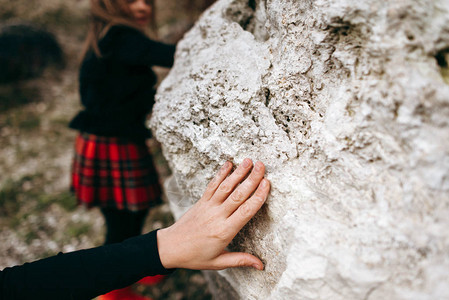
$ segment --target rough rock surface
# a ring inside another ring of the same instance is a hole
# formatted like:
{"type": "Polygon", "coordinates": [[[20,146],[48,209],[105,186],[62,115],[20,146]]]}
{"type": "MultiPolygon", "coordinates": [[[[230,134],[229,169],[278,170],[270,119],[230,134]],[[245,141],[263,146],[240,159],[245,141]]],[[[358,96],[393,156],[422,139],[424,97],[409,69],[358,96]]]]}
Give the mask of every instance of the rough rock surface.
{"type": "Polygon", "coordinates": [[[151,126],[174,172],[174,177],[168,184],[172,206],[178,212],[198,199],[220,164],[229,159],[237,163],[248,157],[266,162],[272,189],[267,204],[255,218],[234,240],[231,249],[247,251],[260,257],[267,265],[263,272],[244,269],[234,269],[212,273],[218,299],[240,298],[245,299],[449,299],[449,85],[448,67],[449,39],[449,2],[445,0],[362,1],[348,0],[335,1],[325,0],[282,1],[278,0],[220,0],[208,10],[178,45],[175,65],[159,88],[151,126]]]}

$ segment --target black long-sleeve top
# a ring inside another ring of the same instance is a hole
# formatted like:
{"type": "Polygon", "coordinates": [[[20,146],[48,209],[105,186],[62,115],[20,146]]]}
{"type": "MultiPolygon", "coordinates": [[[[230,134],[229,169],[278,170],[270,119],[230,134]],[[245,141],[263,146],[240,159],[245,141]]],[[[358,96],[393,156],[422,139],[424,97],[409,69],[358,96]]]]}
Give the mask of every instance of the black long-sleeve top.
{"type": "Polygon", "coordinates": [[[147,234],[128,239],[121,243],[107,245],[86,250],[82,250],[64,254],[61,253],[55,256],[0,271],[0,299],[4,300],[15,299],[91,299],[112,290],[128,286],[144,277],[159,274],[167,274],[173,271],[165,269],[160,260],[157,245],[157,231],[153,231],[147,234]]]}
{"type": "Polygon", "coordinates": [[[80,131],[103,136],[113,136],[133,138],[141,140],[150,136],[150,131],[145,125],[145,119],[154,104],[155,85],[157,81],[156,74],[152,71],[151,66],[172,67],[174,59],[175,46],[153,41],[136,29],[126,26],[118,25],[112,27],[99,42],[99,47],[102,57],[97,57],[93,51],[88,52],[81,65],[79,76],[81,102],[84,108],[71,122],[69,126],[80,131]]]}

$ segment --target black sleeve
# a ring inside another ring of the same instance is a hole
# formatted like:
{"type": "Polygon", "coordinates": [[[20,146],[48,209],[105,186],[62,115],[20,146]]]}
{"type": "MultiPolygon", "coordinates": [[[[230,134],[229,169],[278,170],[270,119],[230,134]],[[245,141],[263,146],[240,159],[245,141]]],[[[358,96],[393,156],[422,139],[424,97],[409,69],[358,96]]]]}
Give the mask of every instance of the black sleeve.
{"type": "Polygon", "coordinates": [[[113,26],[100,43],[101,52],[105,54],[105,56],[111,56],[115,59],[123,63],[130,65],[140,65],[170,67],[173,65],[176,46],[154,41],[150,39],[141,32],[135,29],[124,26],[113,26]]]}
{"type": "Polygon", "coordinates": [[[0,272],[0,299],[90,299],[115,289],[122,288],[136,282],[146,276],[161,274],[167,274],[173,271],[164,268],[161,263],[157,247],[156,230],[147,234],[129,239],[124,242],[105,246],[58,255],[23,265],[5,269],[0,272]]]}

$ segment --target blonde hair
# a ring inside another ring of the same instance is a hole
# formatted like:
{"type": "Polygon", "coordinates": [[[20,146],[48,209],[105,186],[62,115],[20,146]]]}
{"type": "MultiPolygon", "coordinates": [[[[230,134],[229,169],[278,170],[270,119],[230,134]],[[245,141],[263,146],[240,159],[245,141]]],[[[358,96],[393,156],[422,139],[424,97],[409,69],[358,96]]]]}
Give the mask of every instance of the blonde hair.
{"type": "MultiPolygon", "coordinates": [[[[131,27],[141,31],[144,31],[133,20],[128,4],[126,0],[91,0],[91,7],[90,24],[82,53],[82,59],[91,48],[97,56],[101,58],[101,52],[98,45],[99,40],[105,35],[112,26],[117,25],[122,25],[131,27]]],[[[150,22],[151,27],[155,32],[155,1],[151,0],[150,4],[152,7],[151,24],[150,22]]]]}

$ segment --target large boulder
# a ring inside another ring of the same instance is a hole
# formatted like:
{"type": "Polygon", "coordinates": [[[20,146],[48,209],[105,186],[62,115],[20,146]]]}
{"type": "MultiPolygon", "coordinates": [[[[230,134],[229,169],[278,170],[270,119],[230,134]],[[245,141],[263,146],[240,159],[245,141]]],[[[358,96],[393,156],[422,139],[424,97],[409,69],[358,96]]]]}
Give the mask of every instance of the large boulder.
{"type": "Polygon", "coordinates": [[[449,38],[449,2],[444,0],[363,1],[347,0],[336,1],[220,0],[209,9],[178,45],[175,65],[159,88],[150,124],[174,173],[167,185],[171,205],[177,216],[200,197],[208,181],[226,159],[240,163],[246,156],[267,164],[267,177],[272,181],[272,190],[266,205],[233,241],[231,250],[252,252],[265,262],[265,270],[235,269],[209,273],[217,299],[424,299],[449,299],[449,83],[448,68],[449,38]]]}

